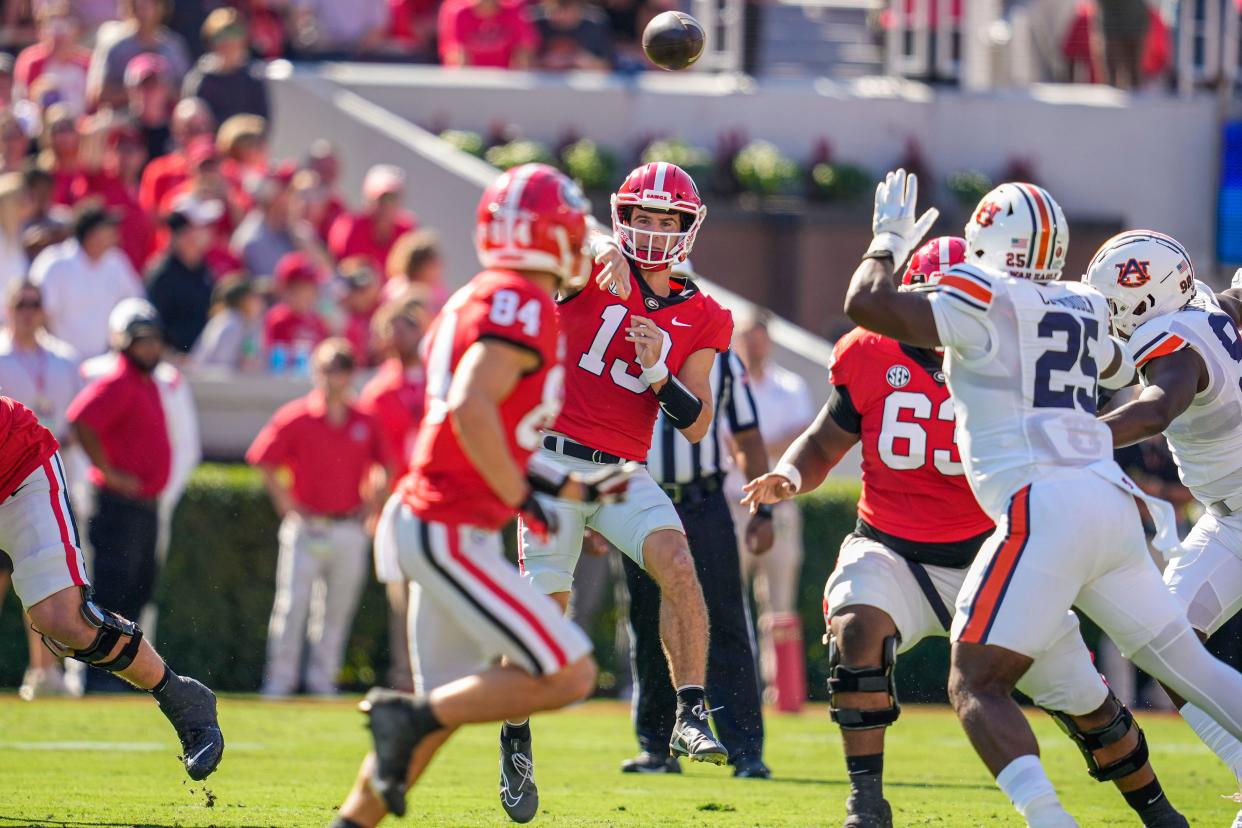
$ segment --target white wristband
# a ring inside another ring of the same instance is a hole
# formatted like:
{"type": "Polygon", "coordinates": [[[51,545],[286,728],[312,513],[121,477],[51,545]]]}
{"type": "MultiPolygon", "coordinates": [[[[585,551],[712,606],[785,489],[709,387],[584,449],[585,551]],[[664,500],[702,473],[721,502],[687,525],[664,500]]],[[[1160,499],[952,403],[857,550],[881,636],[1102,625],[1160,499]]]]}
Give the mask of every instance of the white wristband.
{"type": "Polygon", "coordinates": [[[662,359],[654,365],[649,367],[644,367],[641,373],[642,380],[649,386],[666,379],[669,375],[669,371],[664,361],[662,359]]]}
{"type": "Polygon", "coordinates": [[[802,478],[799,470],[791,463],[781,460],[775,466],[771,471],[772,474],[782,476],[788,479],[796,492],[801,491],[802,478]]]}

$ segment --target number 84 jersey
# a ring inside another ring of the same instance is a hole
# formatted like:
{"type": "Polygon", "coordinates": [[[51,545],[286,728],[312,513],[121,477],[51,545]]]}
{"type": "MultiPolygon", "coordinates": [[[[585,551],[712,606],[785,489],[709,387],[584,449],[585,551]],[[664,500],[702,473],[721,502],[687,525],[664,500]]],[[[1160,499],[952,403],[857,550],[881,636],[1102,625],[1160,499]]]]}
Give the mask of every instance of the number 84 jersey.
{"type": "Polygon", "coordinates": [[[860,520],[882,532],[907,541],[934,544],[958,542],[991,530],[994,524],[980,508],[967,482],[955,442],[955,411],[939,358],[929,351],[918,349],[857,327],[835,343],[829,376],[835,390],[828,411],[840,428],[859,435],[862,451],[862,491],[858,506],[860,520]]]}
{"type": "Polygon", "coordinates": [[[1109,336],[1109,314],[1103,295],[1081,282],[1036,282],[965,263],[948,269],[930,296],[940,341],[945,347],[945,371],[956,406],[962,458],[979,503],[995,519],[1002,517],[1014,492],[1057,467],[1083,467],[1111,459],[1113,449],[1110,431],[1095,418],[1098,372],[1112,362],[1117,350],[1109,336]]]}
{"type": "Polygon", "coordinates": [[[1182,481],[1204,506],[1242,494],[1242,343],[1233,319],[1219,306],[1211,289],[1198,282],[1195,295],[1183,309],[1150,319],[1136,328],[1126,345],[1140,370],[1140,379],[1146,384],[1145,366],[1153,360],[1186,348],[1192,348],[1206,364],[1209,380],[1207,388],[1197,393],[1189,407],[1170,424],[1165,433],[1182,481]]]}

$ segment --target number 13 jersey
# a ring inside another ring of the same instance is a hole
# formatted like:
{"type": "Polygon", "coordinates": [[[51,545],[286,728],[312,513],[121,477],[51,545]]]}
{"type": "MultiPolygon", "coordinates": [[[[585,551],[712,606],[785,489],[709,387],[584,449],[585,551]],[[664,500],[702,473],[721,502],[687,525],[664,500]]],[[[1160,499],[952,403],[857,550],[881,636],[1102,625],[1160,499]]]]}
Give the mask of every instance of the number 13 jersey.
{"type": "Polygon", "coordinates": [[[1198,282],[1195,295],[1183,309],[1153,318],[1138,326],[1126,345],[1140,370],[1140,378],[1146,385],[1145,365],[1152,360],[1186,348],[1192,348],[1206,364],[1209,380],[1207,388],[1196,394],[1190,406],[1172,422],[1164,432],[1183,483],[1204,506],[1242,494],[1242,343],[1233,319],[1219,306],[1211,289],[1198,282]]]}
{"type": "Polygon", "coordinates": [[[930,296],[939,338],[946,349],[945,371],[956,408],[959,431],[958,445],[974,492],[983,508],[997,521],[1005,514],[1011,495],[1041,475],[1041,469],[1086,466],[1112,458],[1111,432],[1095,418],[1098,375],[1115,357],[1115,347],[1108,336],[1109,318],[1106,302],[1098,292],[1081,282],[1038,282],[963,263],[947,271],[930,296]]]}
{"type": "Polygon", "coordinates": [[[703,292],[690,280],[677,280],[669,297],[658,297],[642,279],[631,274],[631,293],[626,300],[595,285],[595,273],[584,289],[559,304],[560,324],[566,338],[565,404],[553,430],[591,448],[640,462],[647,458],[659,405],[653,393],[640,377],[642,366],[637,362],[635,344],[625,339],[632,315],[648,318],[664,333],[664,357],[670,375],[678,375],[689,355],[704,348],[723,353],[729,347],[733,324],[731,314],[703,292]]]}

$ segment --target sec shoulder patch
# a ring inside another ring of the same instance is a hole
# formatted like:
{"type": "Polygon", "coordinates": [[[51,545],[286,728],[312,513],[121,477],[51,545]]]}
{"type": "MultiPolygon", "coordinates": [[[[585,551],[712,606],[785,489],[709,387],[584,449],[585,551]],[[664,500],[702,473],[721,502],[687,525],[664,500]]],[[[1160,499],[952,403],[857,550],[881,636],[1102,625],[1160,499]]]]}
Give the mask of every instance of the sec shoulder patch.
{"type": "Polygon", "coordinates": [[[906,366],[900,364],[896,364],[889,368],[886,374],[887,381],[892,388],[897,389],[903,388],[910,382],[911,376],[910,372],[906,366]]]}

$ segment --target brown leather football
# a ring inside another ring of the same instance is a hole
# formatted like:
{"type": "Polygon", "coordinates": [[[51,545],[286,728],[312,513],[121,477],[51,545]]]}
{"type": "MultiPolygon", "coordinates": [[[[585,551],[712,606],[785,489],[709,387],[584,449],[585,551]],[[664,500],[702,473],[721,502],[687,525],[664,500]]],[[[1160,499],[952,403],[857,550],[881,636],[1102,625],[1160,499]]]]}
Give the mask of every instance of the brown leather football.
{"type": "Polygon", "coordinates": [[[705,43],[705,32],[700,23],[691,15],[678,11],[666,11],[653,18],[643,32],[642,45],[647,57],[656,65],[665,70],[680,70],[692,65],[702,54],[705,43]]]}

